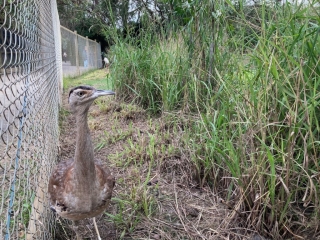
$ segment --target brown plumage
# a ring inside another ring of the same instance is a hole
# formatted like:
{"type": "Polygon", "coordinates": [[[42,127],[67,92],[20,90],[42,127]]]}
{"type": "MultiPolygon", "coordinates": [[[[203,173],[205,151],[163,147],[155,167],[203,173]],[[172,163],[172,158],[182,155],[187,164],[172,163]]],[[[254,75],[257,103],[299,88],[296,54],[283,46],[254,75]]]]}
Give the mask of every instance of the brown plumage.
{"type": "MultiPolygon", "coordinates": [[[[94,159],[94,155],[89,128],[87,122],[87,117],[88,111],[92,103],[97,97],[105,95],[111,95],[116,94],[112,91],[96,90],[95,88],[87,86],[79,86],[70,90],[69,97],[70,108],[76,119],[76,125],[77,131],[75,157],[71,160],[59,163],[49,179],[49,183],[48,190],[50,199],[51,209],[61,216],[67,219],[73,220],[76,226],[79,220],[87,218],[93,218],[94,223],[99,239],[100,238],[94,217],[102,213],[107,207],[110,201],[115,181],[109,169],[105,168],[102,164],[94,159]]],[[[78,239],[81,239],[77,229],[75,229],[78,239]]]]}

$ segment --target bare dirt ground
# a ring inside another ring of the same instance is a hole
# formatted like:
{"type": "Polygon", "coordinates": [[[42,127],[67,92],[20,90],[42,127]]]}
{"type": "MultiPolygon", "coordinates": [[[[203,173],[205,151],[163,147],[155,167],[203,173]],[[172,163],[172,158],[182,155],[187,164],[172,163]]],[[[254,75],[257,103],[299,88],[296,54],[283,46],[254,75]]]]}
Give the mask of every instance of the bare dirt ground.
{"type": "MultiPolygon", "coordinates": [[[[175,128],[169,124],[168,116],[152,119],[141,109],[136,106],[119,103],[113,98],[101,98],[98,102],[94,103],[90,110],[88,121],[95,148],[95,156],[111,168],[112,172],[116,179],[116,184],[111,204],[105,214],[96,218],[102,239],[152,239],[156,240],[173,239],[264,239],[255,237],[253,232],[242,228],[240,217],[233,211],[207,186],[200,188],[193,180],[193,172],[188,155],[182,151],[183,126],[175,128]]],[[[61,160],[72,158],[75,150],[75,121],[72,115],[68,113],[67,98],[68,93],[65,93],[63,99],[64,109],[61,113],[61,160]]],[[[60,218],[57,222],[56,239],[75,239],[75,234],[71,227],[71,223],[60,218]]],[[[80,228],[84,239],[97,239],[92,220],[88,219],[81,222],[80,228]]]]}

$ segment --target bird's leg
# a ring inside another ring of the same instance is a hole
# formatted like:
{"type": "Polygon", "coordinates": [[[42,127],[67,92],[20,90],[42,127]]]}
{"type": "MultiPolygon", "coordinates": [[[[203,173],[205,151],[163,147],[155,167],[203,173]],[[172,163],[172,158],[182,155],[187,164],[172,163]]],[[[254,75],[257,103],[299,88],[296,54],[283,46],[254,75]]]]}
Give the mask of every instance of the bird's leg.
{"type": "Polygon", "coordinates": [[[102,240],[101,239],[98,229],[96,222],[95,217],[93,217],[93,221],[94,225],[98,238],[98,240],[102,240]]]}
{"type": "Polygon", "coordinates": [[[79,229],[79,221],[73,221],[73,228],[76,234],[76,239],[78,240],[82,240],[81,235],[79,232],[78,227],[79,229]]]}

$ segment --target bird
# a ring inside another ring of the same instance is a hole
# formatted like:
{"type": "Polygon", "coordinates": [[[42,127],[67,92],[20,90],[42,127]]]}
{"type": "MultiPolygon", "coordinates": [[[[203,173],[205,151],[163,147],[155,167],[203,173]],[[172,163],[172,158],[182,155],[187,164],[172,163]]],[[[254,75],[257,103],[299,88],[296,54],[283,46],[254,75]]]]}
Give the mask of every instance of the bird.
{"type": "Polygon", "coordinates": [[[105,68],[109,68],[108,67],[110,63],[107,57],[104,57],[104,60],[105,68]]]}
{"type": "Polygon", "coordinates": [[[59,162],[49,178],[48,189],[50,209],[60,216],[73,221],[74,229],[76,234],[77,240],[81,240],[81,235],[78,230],[79,220],[87,218],[93,218],[94,226],[99,240],[101,239],[96,222],[95,217],[105,211],[109,204],[112,196],[112,192],[115,185],[115,179],[110,170],[102,165],[103,164],[94,158],[94,151],[91,139],[90,132],[87,121],[88,112],[91,105],[96,98],[106,95],[115,95],[115,92],[108,90],[98,90],[90,86],[79,86],[72,88],[69,92],[69,104],[71,112],[75,117],[76,121],[76,145],[74,158],[66,161],[59,162]]]}

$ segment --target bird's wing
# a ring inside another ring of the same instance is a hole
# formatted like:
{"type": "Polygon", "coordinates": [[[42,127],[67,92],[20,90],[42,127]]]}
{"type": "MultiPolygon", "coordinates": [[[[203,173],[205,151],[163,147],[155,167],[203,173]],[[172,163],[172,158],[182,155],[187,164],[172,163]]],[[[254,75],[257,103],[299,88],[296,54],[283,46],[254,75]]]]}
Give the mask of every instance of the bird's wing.
{"type": "Polygon", "coordinates": [[[67,178],[71,176],[70,172],[72,171],[73,167],[73,159],[68,159],[70,160],[60,162],[56,167],[56,168],[52,173],[50,177],[49,182],[48,188],[49,198],[51,206],[55,206],[57,203],[62,206],[64,206],[64,193],[66,189],[65,183],[67,179],[67,178]]]}
{"type": "Polygon", "coordinates": [[[112,196],[112,192],[115,185],[115,179],[112,175],[109,169],[105,167],[101,164],[100,163],[96,163],[95,167],[100,191],[99,191],[101,195],[100,196],[103,202],[107,203],[108,202],[109,202],[112,196]]]}

